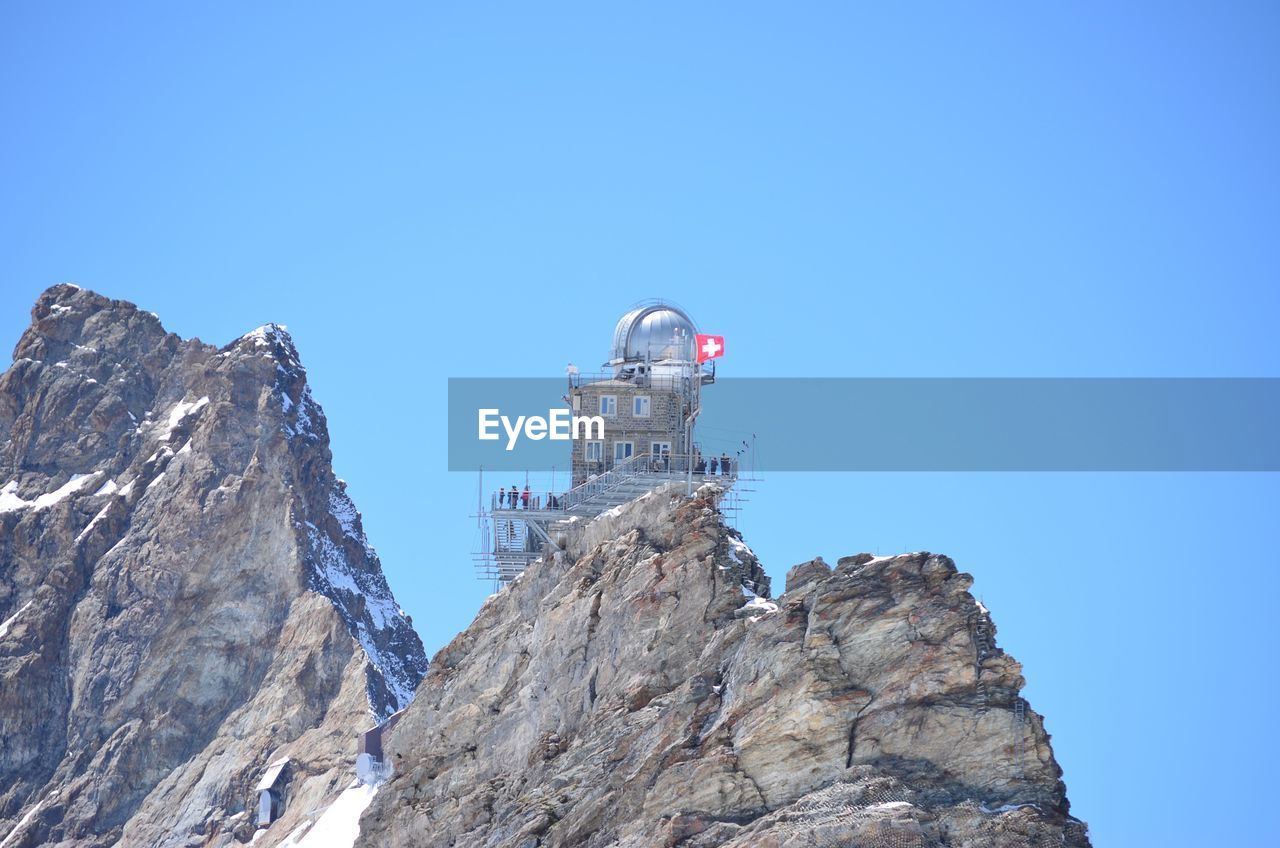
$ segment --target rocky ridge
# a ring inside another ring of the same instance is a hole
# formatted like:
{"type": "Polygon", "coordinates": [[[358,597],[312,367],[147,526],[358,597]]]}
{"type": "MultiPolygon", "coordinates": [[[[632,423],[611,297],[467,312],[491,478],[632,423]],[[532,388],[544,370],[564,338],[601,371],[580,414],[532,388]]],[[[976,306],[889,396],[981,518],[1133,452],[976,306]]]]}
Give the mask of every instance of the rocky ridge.
{"type": "Polygon", "coordinates": [[[289,335],[281,325],[264,326],[220,349],[168,333],[153,313],[63,284],[42,294],[0,384],[0,754],[0,828],[5,846],[231,845],[252,836],[253,786],[270,760],[290,756],[292,810],[260,845],[274,844],[300,811],[331,796],[351,778],[356,733],[407,704],[428,666],[420,642],[393,598],[344,484],[332,472],[326,423],[289,335]]]}
{"type": "Polygon", "coordinates": [[[928,553],[808,561],[790,570],[779,598],[744,539],[721,519],[715,485],[687,498],[677,485],[568,529],[520,579],[487,601],[473,623],[427,665],[420,643],[394,601],[343,484],[332,473],[326,425],[286,330],[269,324],[219,349],[167,333],[154,315],[70,286],[56,286],[41,297],[0,389],[0,846],[309,846],[359,822],[359,845],[479,848],[704,848],[1088,846],[1087,828],[1073,817],[1042,719],[1021,696],[1022,668],[996,644],[994,623],[950,558],[928,553]],[[354,733],[407,705],[384,741],[394,773],[382,786],[353,786],[354,733]],[[289,801],[282,819],[260,832],[252,824],[253,787],[268,763],[289,757],[289,801]]]}
{"type": "Polygon", "coordinates": [[[996,646],[994,624],[968,591],[973,580],[946,557],[927,553],[843,558],[833,569],[818,558],[790,570],[785,593],[772,602],[759,563],[717,511],[718,490],[708,485],[691,500],[678,487],[646,496],[585,525],[485,604],[471,626],[437,654],[416,698],[386,740],[396,772],[362,818],[359,846],[424,845],[475,848],[588,848],[861,846],[891,848],[1089,845],[1086,827],[1073,818],[1042,719],[1021,698],[1021,666],[996,646]]]}

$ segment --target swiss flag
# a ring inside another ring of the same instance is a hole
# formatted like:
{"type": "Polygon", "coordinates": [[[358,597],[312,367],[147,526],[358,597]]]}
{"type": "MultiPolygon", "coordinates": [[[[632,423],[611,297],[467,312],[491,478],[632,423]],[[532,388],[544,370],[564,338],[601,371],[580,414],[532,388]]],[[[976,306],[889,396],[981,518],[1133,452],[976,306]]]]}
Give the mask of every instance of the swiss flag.
{"type": "Polygon", "coordinates": [[[722,356],[724,352],[724,336],[696,334],[697,352],[697,362],[699,363],[722,356]]]}

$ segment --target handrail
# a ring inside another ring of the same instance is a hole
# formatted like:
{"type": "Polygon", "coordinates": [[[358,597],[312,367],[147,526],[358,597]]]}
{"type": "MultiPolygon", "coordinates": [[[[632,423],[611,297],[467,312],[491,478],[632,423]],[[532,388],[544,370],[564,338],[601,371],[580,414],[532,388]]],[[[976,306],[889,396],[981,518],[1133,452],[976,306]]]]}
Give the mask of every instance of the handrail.
{"type": "MultiPolygon", "coordinates": [[[[533,495],[526,506],[521,496],[517,496],[518,511],[545,511],[566,513],[597,496],[604,494],[628,482],[641,477],[663,477],[673,480],[684,479],[689,476],[690,462],[694,463],[693,474],[700,479],[717,479],[736,480],[738,470],[736,458],[727,469],[720,466],[721,457],[704,457],[695,454],[691,460],[688,454],[670,454],[652,455],[641,452],[621,461],[608,470],[593,476],[559,496],[552,495],[544,507],[542,495],[533,495]],[[709,469],[713,459],[717,464],[715,471],[709,469]]],[[[495,492],[491,497],[491,507],[497,510],[506,510],[495,492]]]]}
{"type": "Polygon", "coordinates": [[[656,456],[643,453],[634,456],[601,475],[588,480],[566,493],[560,500],[564,510],[568,511],[592,497],[607,492],[628,481],[641,477],[666,477],[673,480],[684,479],[689,475],[690,463],[694,463],[693,473],[701,479],[722,477],[731,481],[737,478],[737,461],[731,461],[729,467],[722,469],[719,465],[721,457],[716,457],[717,467],[715,473],[710,473],[709,466],[711,459],[696,455],[692,457],[686,454],[664,454],[656,456]]]}
{"type": "Polygon", "coordinates": [[[690,372],[686,374],[653,373],[622,375],[611,373],[573,373],[568,376],[570,388],[579,388],[605,382],[616,382],[639,388],[654,388],[673,391],[680,389],[698,372],[690,365],[690,372]]]}
{"type": "MultiPolygon", "coordinates": [[[[517,488],[516,493],[516,502],[520,511],[532,511],[543,510],[544,496],[531,494],[528,503],[523,500],[523,495],[517,488]]],[[[498,510],[517,509],[517,507],[507,505],[511,490],[503,489],[503,495],[500,501],[498,492],[491,493],[491,511],[498,510]]],[[[548,505],[548,509],[553,508],[548,505]]]]}
{"type": "Polygon", "coordinates": [[[603,493],[639,475],[636,469],[645,467],[648,463],[649,455],[645,452],[628,458],[602,474],[594,476],[566,492],[564,496],[560,499],[563,511],[570,511],[577,505],[596,495],[603,493]]]}

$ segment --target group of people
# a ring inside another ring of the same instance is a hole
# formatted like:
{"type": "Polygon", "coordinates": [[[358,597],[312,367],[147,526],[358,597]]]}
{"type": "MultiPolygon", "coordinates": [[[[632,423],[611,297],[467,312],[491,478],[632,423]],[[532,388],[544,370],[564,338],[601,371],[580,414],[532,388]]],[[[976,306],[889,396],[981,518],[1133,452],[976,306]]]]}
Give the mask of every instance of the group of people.
{"type": "Polygon", "coordinates": [[[723,453],[719,458],[712,456],[709,461],[700,456],[696,460],[694,469],[695,473],[713,475],[730,475],[732,467],[732,461],[727,453],[723,453]]]}
{"type": "MultiPolygon", "coordinates": [[[[502,486],[497,494],[497,509],[523,509],[527,510],[531,508],[531,490],[527,485],[522,490],[514,484],[509,490],[502,486]]],[[[547,509],[560,509],[560,497],[548,492],[545,503],[547,509]]],[[[539,507],[537,499],[533,497],[532,505],[535,509],[539,507]]]]}
{"type": "MultiPolygon", "coordinates": [[[[531,491],[527,485],[521,490],[516,484],[509,489],[502,487],[496,495],[497,509],[523,509],[527,510],[531,508],[531,491]]],[[[694,465],[694,472],[700,475],[714,476],[718,475],[727,476],[731,474],[734,460],[725,452],[718,457],[712,456],[709,460],[697,454],[694,465]]],[[[650,459],[650,469],[657,471],[670,470],[671,457],[669,452],[664,451],[650,459]]],[[[561,498],[549,492],[546,496],[545,508],[552,510],[561,509],[561,498]]],[[[596,474],[591,475],[590,480],[603,471],[603,463],[596,462],[596,474]]],[[[532,500],[532,509],[540,508],[536,498],[532,500]]]]}
{"type": "Polygon", "coordinates": [[[527,484],[522,491],[514,484],[509,491],[505,488],[500,488],[497,498],[498,508],[504,508],[517,509],[522,507],[528,510],[530,503],[531,493],[527,484]]]}

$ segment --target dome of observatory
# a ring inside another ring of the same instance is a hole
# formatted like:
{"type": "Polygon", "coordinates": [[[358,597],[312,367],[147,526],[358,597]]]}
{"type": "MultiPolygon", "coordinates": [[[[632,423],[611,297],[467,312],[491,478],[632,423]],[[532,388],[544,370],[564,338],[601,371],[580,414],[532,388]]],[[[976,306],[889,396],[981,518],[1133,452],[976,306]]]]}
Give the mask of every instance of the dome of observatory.
{"type": "Polygon", "coordinates": [[[611,364],[634,362],[670,360],[692,361],[694,357],[694,338],[696,331],[693,321],[682,309],[667,303],[652,303],[635,308],[622,317],[616,326],[610,360],[611,364]]]}

